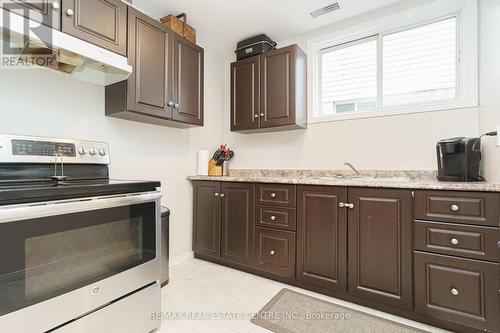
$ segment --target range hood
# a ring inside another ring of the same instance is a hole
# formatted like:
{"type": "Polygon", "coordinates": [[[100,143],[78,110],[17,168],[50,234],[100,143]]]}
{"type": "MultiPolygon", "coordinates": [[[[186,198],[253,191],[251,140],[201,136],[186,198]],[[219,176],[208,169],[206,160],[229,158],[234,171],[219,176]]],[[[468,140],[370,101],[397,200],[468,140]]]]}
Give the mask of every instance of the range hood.
{"type": "MultiPolygon", "coordinates": [[[[10,50],[8,57],[21,59],[26,55],[52,53],[57,61],[50,66],[43,66],[34,65],[29,67],[52,72],[99,85],[105,86],[125,80],[132,74],[132,68],[125,57],[54,29],[11,12],[0,9],[0,43],[8,43],[10,50]]],[[[5,56],[4,48],[0,48],[1,56],[5,56]]]]}

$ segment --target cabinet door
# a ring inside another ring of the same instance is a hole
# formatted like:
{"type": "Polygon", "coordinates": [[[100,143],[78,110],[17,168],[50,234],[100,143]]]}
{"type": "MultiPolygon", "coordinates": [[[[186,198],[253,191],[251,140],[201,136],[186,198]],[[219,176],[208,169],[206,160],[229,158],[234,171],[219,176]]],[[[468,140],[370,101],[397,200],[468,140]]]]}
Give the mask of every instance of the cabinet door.
{"type": "Polygon", "coordinates": [[[126,57],[127,37],[127,5],[120,0],[63,0],[62,29],[63,32],[122,55],[126,57]]]}
{"type": "Polygon", "coordinates": [[[499,267],[498,263],[459,258],[441,255],[429,254],[415,251],[415,311],[420,314],[473,328],[477,331],[500,332],[499,312],[500,314],[498,290],[499,286],[498,281],[499,267]]]}
{"type": "Polygon", "coordinates": [[[204,77],[204,50],[200,47],[175,34],[174,39],[173,55],[174,63],[174,71],[173,86],[174,94],[173,119],[180,122],[196,125],[203,125],[204,121],[204,89],[203,85],[204,77]]]}
{"type": "Polygon", "coordinates": [[[170,97],[171,91],[169,76],[170,72],[169,63],[170,42],[172,33],[159,22],[140,12],[132,8],[129,8],[128,59],[134,70],[128,80],[127,106],[129,110],[146,114],[160,118],[172,118],[171,110],[167,105],[167,101],[170,97]]]}
{"type": "Polygon", "coordinates": [[[349,293],[358,297],[406,309],[412,309],[412,273],[411,208],[412,204],[411,191],[405,190],[349,188],[349,203],[354,203],[354,208],[349,210],[348,252],[349,272],[349,293]]]}
{"type": "Polygon", "coordinates": [[[254,256],[254,219],[255,205],[254,184],[244,183],[222,183],[222,190],[223,195],[222,204],[222,245],[221,258],[226,261],[249,266],[253,266],[254,256]]]}
{"type": "Polygon", "coordinates": [[[193,249],[195,253],[216,258],[220,258],[220,238],[221,204],[220,197],[221,187],[220,183],[208,181],[206,182],[193,182],[194,198],[194,210],[193,215],[194,219],[193,232],[193,249]]]}
{"type": "Polygon", "coordinates": [[[231,131],[255,129],[259,128],[260,120],[260,56],[255,56],[231,64],[231,131]]]}
{"type": "Polygon", "coordinates": [[[298,186],[297,198],[298,202],[297,211],[297,279],[301,281],[337,291],[346,291],[346,282],[347,236],[346,232],[347,212],[345,208],[339,208],[339,204],[347,201],[347,189],[343,187],[311,186],[298,186]]]}
{"type": "Polygon", "coordinates": [[[262,128],[294,124],[295,122],[295,86],[296,75],[295,71],[297,51],[297,45],[291,46],[271,51],[266,53],[261,56],[261,110],[262,116],[260,122],[262,128]]]}
{"type": "Polygon", "coordinates": [[[38,0],[34,1],[22,0],[0,0],[0,6],[7,10],[18,13],[22,10],[23,12],[23,16],[31,19],[32,20],[53,28],[57,30],[61,30],[61,4],[62,0],[38,0]]]}

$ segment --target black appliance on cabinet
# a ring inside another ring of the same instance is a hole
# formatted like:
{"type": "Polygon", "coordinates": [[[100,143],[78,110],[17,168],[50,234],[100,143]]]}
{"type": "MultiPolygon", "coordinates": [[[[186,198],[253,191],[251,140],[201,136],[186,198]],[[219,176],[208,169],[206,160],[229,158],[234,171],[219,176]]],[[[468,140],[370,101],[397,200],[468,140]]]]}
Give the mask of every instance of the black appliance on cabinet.
{"type": "Polygon", "coordinates": [[[237,57],[237,61],[267,52],[276,48],[277,43],[272,40],[271,38],[264,34],[259,34],[261,35],[254,36],[241,41],[237,43],[237,48],[235,52],[237,57]]]}
{"type": "Polygon", "coordinates": [[[438,180],[443,181],[448,181],[471,182],[484,180],[480,175],[481,151],[480,152],[481,144],[480,138],[475,138],[457,137],[455,138],[445,139],[438,142],[436,148],[437,152],[438,170],[438,180]]]}

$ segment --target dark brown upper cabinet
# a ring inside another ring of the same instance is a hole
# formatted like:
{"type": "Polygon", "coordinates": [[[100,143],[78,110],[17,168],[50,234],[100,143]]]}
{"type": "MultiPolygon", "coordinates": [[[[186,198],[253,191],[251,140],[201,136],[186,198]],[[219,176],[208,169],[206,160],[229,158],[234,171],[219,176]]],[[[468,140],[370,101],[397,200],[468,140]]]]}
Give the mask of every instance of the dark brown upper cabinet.
{"type": "Polygon", "coordinates": [[[57,30],[61,30],[61,14],[62,0],[38,0],[34,1],[18,0],[14,2],[11,0],[0,0],[0,7],[17,12],[23,9],[23,16],[31,19],[32,20],[53,28],[57,30]]]}
{"type": "Polygon", "coordinates": [[[179,127],[187,127],[195,125],[203,125],[203,49],[182,39],[169,29],[156,20],[130,7],[128,13],[128,60],[134,71],[127,80],[106,87],[106,115],[124,119],[160,125],[179,127]]]}
{"type": "Polygon", "coordinates": [[[220,237],[221,215],[221,203],[220,199],[221,183],[207,181],[205,182],[197,182],[193,184],[194,200],[193,223],[193,252],[216,259],[220,259],[220,237]]]}
{"type": "Polygon", "coordinates": [[[68,34],[86,41],[127,57],[127,10],[128,6],[121,0],[62,0],[62,31],[68,34]]]}
{"type": "Polygon", "coordinates": [[[204,74],[204,49],[179,36],[174,34],[173,56],[174,64],[174,68],[173,73],[174,77],[173,84],[173,119],[180,122],[197,125],[203,125],[204,118],[203,102],[204,98],[203,94],[204,90],[203,84],[204,74]]]}
{"type": "Polygon", "coordinates": [[[260,76],[260,56],[255,56],[231,64],[231,131],[236,131],[254,129],[258,129],[260,126],[260,76]]]}
{"type": "Polygon", "coordinates": [[[306,91],[307,85],[306,80],[306,55],[296,44],[286,47],[270,51],[261,55],[253,57],[236,62],[231,65],[231,130],[244,133],[272,131],[293,129],[306,127],[306,112],[307,106],[306,91]]]}
{"type": "Polygon", "coordinates": [[[374,189],[362,188],[349,188],[349,204],[353,204],[354,208],[348,209],[348,249],[349,293],[357,297],[400,308],[412,310],[412,221],[411,208],[412,202],[411,191],[407,190],[374,189]]]}
{"type": "Polygon", "coordinates": [[[335,291],[345,291],[347,287],[347,210],[339,208],[339,204],[347,201],[347,188],[343,187],[309,186],[299,186],[297,192],[297,280],[335,291]]]}
{"type": "Polygon", "coordinates": [[[248,266],[253,266],[254,260],[254,233],[255,195],[254,184],[248,183],[223,183],[221,193],[222,199],[222,212],[221,259],[228,262],[248,266]]]}

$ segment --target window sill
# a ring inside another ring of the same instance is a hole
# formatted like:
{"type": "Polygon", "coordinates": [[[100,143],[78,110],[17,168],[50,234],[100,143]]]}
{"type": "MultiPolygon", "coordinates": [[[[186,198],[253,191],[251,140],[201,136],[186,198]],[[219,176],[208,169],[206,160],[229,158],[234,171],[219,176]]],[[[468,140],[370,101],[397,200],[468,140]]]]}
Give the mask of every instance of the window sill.
{"type": "Polygon", "coordinates": [[[403,107],[394,107],[381,109],[373,111],[343,114],[338,114],[330,116],[319,117],[309,116],[308,121],[309,124],[340,121],[361,119],[381,117],[397,116],[402,115],[424,113],[446,111],[457,109],[477,108],[479,104],[470,102],[472,103],[463,103],[440,105],[435,105],[403,107]]]}

